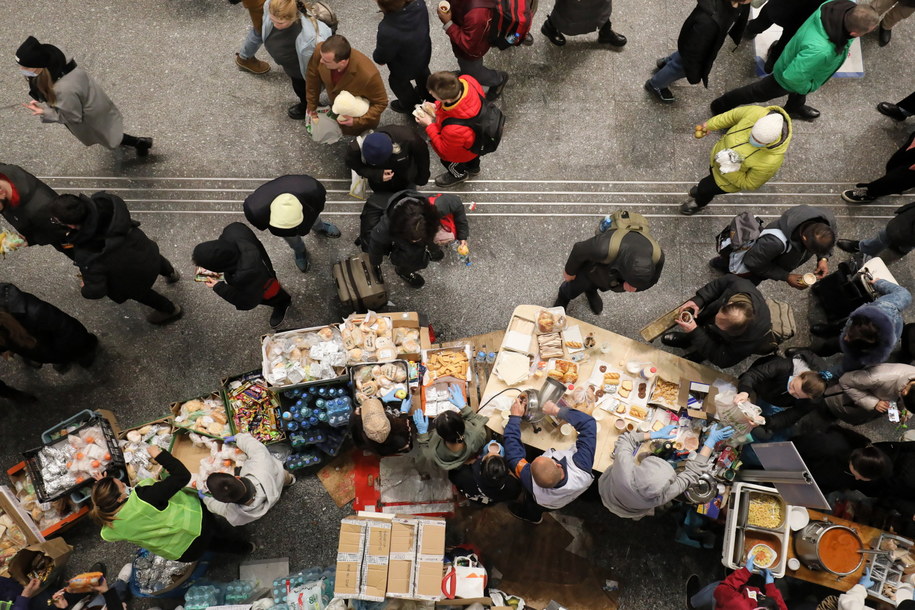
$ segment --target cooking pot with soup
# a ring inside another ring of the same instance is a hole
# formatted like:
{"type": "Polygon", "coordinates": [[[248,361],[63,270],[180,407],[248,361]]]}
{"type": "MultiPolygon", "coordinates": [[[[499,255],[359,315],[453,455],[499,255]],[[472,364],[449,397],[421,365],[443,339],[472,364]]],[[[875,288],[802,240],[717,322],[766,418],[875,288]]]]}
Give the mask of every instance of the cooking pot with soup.
{"type": "Polygon", "coordinates": [[[865,547],[857,533],[850,528],[825,521],[812,521],[795,534],[795,550],[799,559],[808,569],[829,572],[838,576],[843,576],[856,572],[864,560],[864,555],[858,552],[865,547]]]}

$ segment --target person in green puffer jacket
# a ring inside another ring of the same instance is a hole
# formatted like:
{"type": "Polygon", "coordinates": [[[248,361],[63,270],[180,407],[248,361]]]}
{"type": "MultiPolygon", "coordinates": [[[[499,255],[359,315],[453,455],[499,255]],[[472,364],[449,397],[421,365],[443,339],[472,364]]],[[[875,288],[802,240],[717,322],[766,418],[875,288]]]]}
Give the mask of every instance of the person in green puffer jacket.
{"type": "Polygon", "coordinates": [[[136,487],[130,488],[118,479],[108,476],[101,478],[94,484],[91,495],[93,507],[89,515],[101,526],[101,537],[108,542],[125,540],[142,547],[166,559],[187,562],[197,561],[206,551],[249,555],[255,549],[253,544],[240,538],[229,528],[220,524],[202,504],[200,498],[192,492],[184,489],[190,483],[191,474],[183,464],[168,452],[150,444],[148,451],[150,457],[162,466],[169,476],[158,482],[148,479],[139,482],[136,487]]]}
{"type": "Polygon", "coordinates": [[[773,177],[781,166],[792,136],[792,122],[786,111],[779,106],[743,106],[713,117],[697,128],[696,137],[703,137],[713,130],[727,129],[726,133],[715,143],[710,156],[710,174],[689,190],[689,198],[680,206],[680,214],[693,215],[708,204],[716,195],[757,189],[773,177]],[[728,155],[727,151],[732,151],[739,160],[739,165],[720,162],[722,156],[728,155]]]}
{"type": "Polygon", "coordinates": [[[836,72],[846,59],[853,39],[865,35],[878,27],[879,14],[870,5],[859,5],[850,0],[830,0],[822,5],[801,27],[788,43],[775,65],[771,74],[749,85],[728,91],[710,104],[713,114],[721,114],[740,105],[771,100],[786,95],[788,99],[784,107],[791,117],[796,119],[815,120],[820,114],[818,110],[806,105],[806,95],[817,90],[836,72]]]}

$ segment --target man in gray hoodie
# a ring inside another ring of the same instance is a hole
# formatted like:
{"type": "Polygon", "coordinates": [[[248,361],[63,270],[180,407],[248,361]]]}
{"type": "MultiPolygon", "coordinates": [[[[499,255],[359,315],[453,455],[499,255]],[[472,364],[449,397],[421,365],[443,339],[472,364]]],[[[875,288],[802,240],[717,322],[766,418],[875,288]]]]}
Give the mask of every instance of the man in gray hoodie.
{"type": "Polygon", "coordinates": [[[605,507],[617,516],[638,520],[646,516],[654,515],[655,509],[669,503],[698,481],[701,475],[709,469],[709,459],[717,443],[730,437],[734,433],[730,426],[722,428],[714,424],[701,450],[695,459],[685,460],[683,469],[678,473],[670,463],[660,457],[652,455],[637,456],[641,443],[653,439],[674,439],[677,426],[668,426],[657,432],[645,433],[634,431],[625,433],[618,438],[614,451],[613,465],[603,473],[598,482],[600,497],[605,507]]]}

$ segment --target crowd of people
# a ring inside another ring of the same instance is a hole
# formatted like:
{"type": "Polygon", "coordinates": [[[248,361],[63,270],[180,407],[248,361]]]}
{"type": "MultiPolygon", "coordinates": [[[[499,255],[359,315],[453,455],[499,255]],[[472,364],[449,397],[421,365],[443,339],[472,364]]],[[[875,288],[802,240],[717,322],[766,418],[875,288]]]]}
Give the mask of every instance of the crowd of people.
{"type": "MultiPolygon", "coordinates": [[[[675,328],[660,340],[691,360],[722,368],[743,367],[736,400],[758,404],[767,418],[745,450],[746,464],[753,465],[755,442],[792,439],[825,494],[856,492],[895,520],[901,533],[915,534],[915,484],[907,466],[915,440],[876,444],[852,428],[888,414],[915,410],[914,334],[903,318],[912,298],[909,289],[882,279],[871,282],[875,299],[850,311],[842,323],[813,325],[813,345],[778,351],[783,338],[765,294],[767,282],[783,282],[800,291],[829,275],[833,249],[896,261],[915,248],[915,202],[899,208],[886,227],[873,236],[841,234],[831,211],[806,204],[792,207],[766,226],[752,215],[748,228],[738,216],[724,232],[709,268],[719,274],[681,305],[675,328]]],[[[496,105],[510,74],[484,66],[486,54],[506,41],[493,35],[498,8],[469,0],[440,1],[434,11],[451,43],[457,70],[431,72],[430,15],[424,0],[376,0],[383,14],[372,54],[354,50],[326,5],[283,0],[242,0],[253,23],[234,59],[240,70],[262,75],[272,68],[255,56],[261,46],[289,78],[298,102],[287,109],[292,120],[335,120],[348,142],[344,163],[370,187],[354,241],[379,271],[386,256],[408,286],[423,287],[422,269],[444,257],[444,245],[466,245],[471,231],[463,201],[454,193],[427,195],[418,190],[432,182],[442,190],[480,174],[482,157],[497,151],[504,117],[496,105]],[[387,108],[414,118],[414,125],[379,125],[387,108]],[[446,170],[432,179],[429,146],[446,170]],[[389,98],[378,66],[388,68],[389,98]]],[[[777,24],[784,29],[764,60],[766,76],[711,100],[711,117],[696,127],[696,138],[722,131],[709,156],[709,174],[692,187],[679,212],[696,215],[716,196],[759,189],[777,173],[795,137],[793,120],[814,121],[821,113],[806,102],[844,63],[854,39],[877,30],[883,47],[895,26],[914,11],[911,0],[857,5],[849,0],[769,0],[751,21],[749,0],[699,0],[681,28],[676,50],[661,59],[644,89],[658,102],[675,102],[671,87],[678,79],[706,86],[715,60],[728,35],[738,44],[777,24]],[[755,104],[787,96],[784,106],[755,104]]],[[[405,398],[366,401],[350,426],[355,445],[386,456],[417,450],[422,468],[442,469],[467,500],[486,506],[504,502],[515,517],[536,525],[547,512],[568,506],[592,486],[597,433],[592,416],[549,402],[543,412],[570,423],[578,432],[575,447],[532,455],[521,441],[522,399],[514,401],[503,438],[495,439],[455,385],[450,394],[454,409],[429,420],[405,398]]],[[[191,477],[185,466],[163,449],[149,452],[170,476],[131,487],[114,477],[104,476],[92,486],[92,513],[105,540],[127,540],[172,560],[192,561],[208,551],[248,554],[254,547],[233,529],[263,516],[295,479],[252,437],[229,438],[250,457],[239,475],[212,475],[200,497],[181,492],[191,477]]],[[[146,319],[156,325],[176,323],[184,310],[153,287],[159,276],[172,285],[182,276],[134,220],[122,198],[108,192],[61,194],[18,165],[0,163],[0,213],[28,246],[52,246],[78,267],[83,298],[138,302],[152,309],[146,319]]],[[[280,176],[257,187],[243,202],[246,223],[234,222],[192,248],[191,258],[207,275],[205,285],[238,310],[271,307],[270,327],[280,327],[291,302],[256,231],[284,238],[301,273],[311,268],[305,237],[340,238],[341,230],[321,217],[328,191],[318,179],[302,174],[280,176]]],[[[154,139],[126,134],[120,111],[85,69],[60,49],[29,36],[15,54],[32,100],[23,106],[46,123],[62,123],[85,145],[126,146],[147,157],[154,139]]],[[[626,210],[609,216],[596,235],[572,246],[554,305],[565,306],[583,293],[596,316],[604,309],[599,292],[641,292],[652,289],[664,271],[665,252],[641,214],[626,210]]],[[[673,428],[620,435],[613,465],[599,477],[597,487],[605,508],[621,518],[639,519],[660,513],[707,471],[712,453],[734,430],[713,425],[696,455],[677,468],[658,456],[635,456],[644,441],[672,439],[673,428]]],[[[62,375],[74,364],[91,368],[99,340],[75,317],[7,282],[0,284],[0,344],[31,367],[51,364],[62,375]]],[[[746,567],[708,588],[689,582],[690,607],[787,608],[767,569],[755,575],[752,557],[746,567]]],[[[622,48],[628,40],[611,28],[611,0],[557,0],[539,30],[552,45],[564,46],[567,37],[598,32],[598,43],[622,48]]],[[[915,132],[888,161],[885,176],[842,193],[848,203],[862,204],[915,187],[915,132]]],[[[897,103],[881,102],[876,110],[900,123],[915,113],[915,93],[897,103]]],[[[0,396],[16,402],[35,401],[35,396],[0,383],[0,396]]],[[[857,588],[839,598],[840,608],[864,608],[857,588]]],[[[122,587],[102,585],[96,591],[111,605],[122,587]]],[[[508,47],[534,44],[527,31],[507,43],[508,47]]],[[[32,583],[18,594],[27,599],[37,586],[32,583]]]]}

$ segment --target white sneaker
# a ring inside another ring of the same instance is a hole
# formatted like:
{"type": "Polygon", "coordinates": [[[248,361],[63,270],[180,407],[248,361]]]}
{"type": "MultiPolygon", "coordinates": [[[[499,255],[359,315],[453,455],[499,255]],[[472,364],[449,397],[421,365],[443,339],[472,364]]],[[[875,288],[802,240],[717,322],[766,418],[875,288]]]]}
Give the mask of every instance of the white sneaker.
{"type": "Polygon", "coordinates": [[[117,580],[119,580],[126,583],[129,582],[132,575],[132,563],[126,563],[120,570],[117,575],[117,580]]]}

